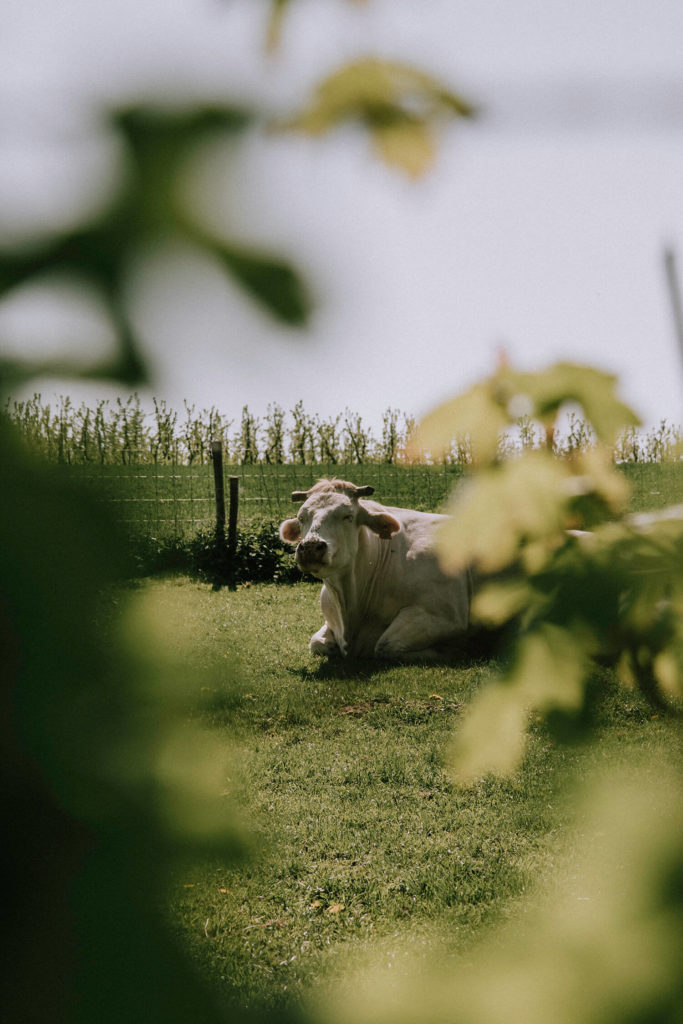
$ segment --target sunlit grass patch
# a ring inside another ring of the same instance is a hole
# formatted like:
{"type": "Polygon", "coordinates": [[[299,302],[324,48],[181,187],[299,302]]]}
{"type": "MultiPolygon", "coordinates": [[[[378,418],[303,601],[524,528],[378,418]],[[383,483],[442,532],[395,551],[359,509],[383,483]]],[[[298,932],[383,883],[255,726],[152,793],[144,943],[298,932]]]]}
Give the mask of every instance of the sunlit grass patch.
{"type": "Polygon", "coordinates": [[[563,745],[546,725],[534,722],[523,766],[508,779],[486,778],[462,790],[454,786],[445,768],[445,752],[469,702],[488,674],[486,660],[455,667],[322,664],[307,654],[308,637],[319,624],[318,585],[302,583],[292,587],[256,586],[221,592],[180,580],[166,580],[145,587],[170,619],[185,623],[177,648],[189,677],[198,679],[192,714],[219,736],[231,736],[237,746],[237,773],[231,784],[260,853],[244,867],[215,862],[195,865],[176,878],[171,896],[172,919],[199,965],[243,1003],[284,1005],[315,988],[324,978],[337,977],[350,956],[375,957],[379,949],[432,962],[449,955],[467,954],[496,920],[520,920],[534,903],[537,885],[549,876],[559,853],[572,845],[571,813],[561,796],[569,780],[609,763],[627,762],[638,749],[664,759],[671,726],[655,718],[636,696],[625,699],[604,672],[599,745],[563,745]]]}

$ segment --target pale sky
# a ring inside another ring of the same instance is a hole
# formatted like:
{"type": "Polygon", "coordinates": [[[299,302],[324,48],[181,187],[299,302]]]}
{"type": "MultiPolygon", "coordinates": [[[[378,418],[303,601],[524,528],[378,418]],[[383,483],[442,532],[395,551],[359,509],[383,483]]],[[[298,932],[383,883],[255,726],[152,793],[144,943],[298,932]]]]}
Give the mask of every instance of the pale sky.
{"type": "MultiPolygon", "coordinates": [[[[310,328],[298,333],[275,326],[210,265],[179,249],[148,265],[131,290],[132,306],[156,375],[151,391],[181,409],[183,399],[238,418],[243,403],[262,414],[271,401],[290,409],[301,397],[309,411],[328,417],[350,406],[375,425],[388,405],[416,415],[492,370],[500,345],[518,365],[535,369],[559,359],[586,361],[620,374],[623,394],[647,422],[683,422],[683,366],[676,344],[662,261],[664,244],[676,248],[683,277],[683,4],[678,0],[373,0],[362,6],[339,0],[295,0],[278,54],[268,58],[263,50],[265,3],[249,0],[4,0],[0,55],[0,232],[13,239],[73,222],[103,201],[121,166],[117,142],[101,134],[93,114],[99,104],[139,97],[181,101],[228,97],[270,116],[294,111],[316,80],[352,58],[371,54],[418,63],[482,107],[479,120],[445,130],[435,168],[417,185],[376,161],[364,136],[348,131],[320,140],[273,135],[256,126],[235,151],[220,146],[198,158],[193,191],[206,215],[233,235],[290,256],[307,276],[318,303],[310,328]]],[[[57,300],[54,286],[15,295],[0,306],[0,349],[53,353],[64,346],[103,351],[112,341],[97,304],[74,294],[57,300]]],[[[111,387],[40,381],[44,397],[70,392],[76,400],[112,394],[111,387]]]]}

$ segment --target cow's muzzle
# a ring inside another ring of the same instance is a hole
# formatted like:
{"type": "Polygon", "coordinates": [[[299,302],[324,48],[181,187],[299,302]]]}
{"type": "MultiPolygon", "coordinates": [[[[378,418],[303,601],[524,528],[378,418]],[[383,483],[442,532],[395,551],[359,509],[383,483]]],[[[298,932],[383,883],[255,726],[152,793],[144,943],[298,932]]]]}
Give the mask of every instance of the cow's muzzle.
{"type": "Polygon", "coordinates": [[[308,569],[325,564],[328,546],[325,541],[317,539],[311,539],[300,542],[297,548],[295,559],[302,569],[308,569]]]}

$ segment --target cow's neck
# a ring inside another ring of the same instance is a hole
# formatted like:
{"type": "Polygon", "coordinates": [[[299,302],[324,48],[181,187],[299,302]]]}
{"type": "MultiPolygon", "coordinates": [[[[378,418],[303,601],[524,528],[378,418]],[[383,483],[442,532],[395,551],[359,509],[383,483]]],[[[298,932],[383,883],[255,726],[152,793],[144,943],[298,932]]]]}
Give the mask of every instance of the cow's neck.
{"type": "Polygon", "coordinates": [[[368,529],[363,526],[359,539],[359,547],[354,562],[347,568],[325,579],[325,583],[329,597],[334,605],[335,618],[338,618],[337,638],[345,654],[353,649],[354,641],[367,618],[368,611],[376,592],[378,582],[382,577],[381,568],[389,553],[389,544],[382,541],[368,529]]]}

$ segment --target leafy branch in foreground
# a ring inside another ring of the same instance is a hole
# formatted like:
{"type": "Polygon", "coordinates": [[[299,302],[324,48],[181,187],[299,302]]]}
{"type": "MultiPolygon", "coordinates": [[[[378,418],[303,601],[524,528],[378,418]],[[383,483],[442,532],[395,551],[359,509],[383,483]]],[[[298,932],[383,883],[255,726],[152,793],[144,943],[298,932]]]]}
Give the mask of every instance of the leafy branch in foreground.
{"type": "Polygon", "coordinates": [[[412,177],[420,177],[433,163],[435,156],[434,129],[438,122],[460,118],[472,118],[475,112],[473,106],[459,95],[445,88],[438,80],[422,71],[405,64],[373,58],[364,58],[343,66],[320,83],[308,105],[296,116],[288,121],[284,127],[316,136],[323,134],[346,123],[359,124],[368,131],[377,155],[387,164],[398,168],[412,177]]]}
{"type": "Polygon", "coordinates": [[[453,772],[460,781],[469,782],[490,771],[504,774],[516,766],[522,754],[529,711],[533,709],[551,719],[577,718],[590,698],[587,686],[597,658],[615,665],[623,685],[637,687],[657,710],[673,707],[683,693],[683,515],[681,508],[657,519],[627,519],[628,486],[614,465],[610,451],[619,432],[638,423],[635,414],[615,395],[615,378],[588,367],[559,363],[540,373],[519,373],[506,368],[435,411],[421,423],[417,443],[437,451],[449,447],[455,435],[466,434],[472,444],[474,475],[452,498],[451,518],[438,537],[439,556],[445,569],[453,574],[472,566],[482,577],[482,587],[473,604],[473,619],[492,626],[514,625],[515,637],[505,665],[475,702],[453,744],[453,772]],[[579,445],[565,460],[552,457],[557,420],[570,404],[579,406],[597,442],[591,449],[579,445]],[[524,450],[514,459],[500,462],[499,436],[512,427],[521,412],[538,422],[546,438],[544,449],[524,450]]]}
{"type": "Polygon", "coordinates": [[[172,111],[139,107],[113,112],[108,118],[108,127],[125,142],[128,159],[127,173],[114,201],[90,222],[34,242],[24,248],[0,249],[0,295],[53,270],[72,275],[102,296],[118,338],[118,352],[109,364],[92,368],[69,365],[63,360],[53,364],[4,364],[0,369],[8,379],[23,380],[38,372],[96,377],[111,376],[130,383],[146,380],[146,370],[124,295],[125,283],[147,246],[165,244],[171,236],[183,235],[213,258],[257,303],[279,321],[299,326],[305,323],[312,305],[304,284],[290,264],[279,257],[216,236],[201,227],[178,203],[178,183],[186,162],[204,138],[240,134],[250,121],[250,115],[227,106],[186,111],[172,111]]]}

